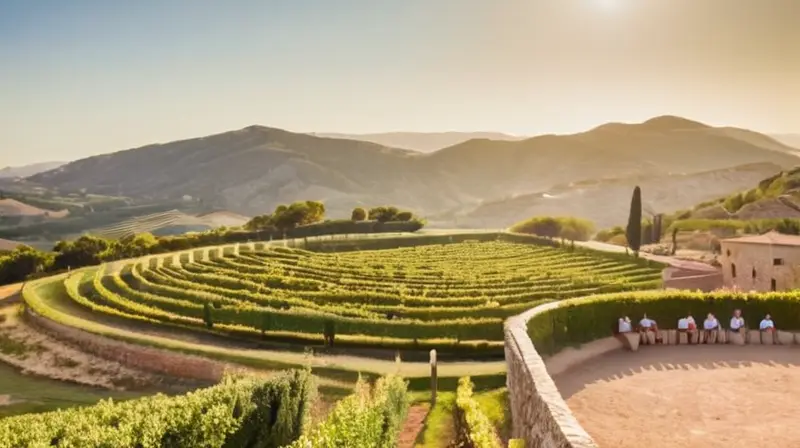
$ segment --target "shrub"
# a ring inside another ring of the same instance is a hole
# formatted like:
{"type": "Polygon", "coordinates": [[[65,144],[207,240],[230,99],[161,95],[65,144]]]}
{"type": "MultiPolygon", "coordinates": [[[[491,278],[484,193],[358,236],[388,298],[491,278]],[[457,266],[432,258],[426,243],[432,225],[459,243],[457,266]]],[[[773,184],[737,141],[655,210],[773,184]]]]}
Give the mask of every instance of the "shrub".
{"type": "Polygon", "coordinates": [[[401,377],[389,376],[377,380],[373,388],[360,379],[356,385],[355,392],[338,403],[328,417],[312,433],[297,440],[290,448],[342,448],[346,447],[373,448],[387,448],[396,446],[397,436],[405,419],[410,400],[407,391],[407,384],[401,377]]]}
{"type": "Polygon", "coordinates": [[[352,221],[363,221],[367,219],[367,211],[363,208],[358,207],[360,208],[356,208],[352,211],[351,218],[352,221]]]}
{"type": "Polygon", "coordinates": [[[502,447],[494,428],[488,417],[482,412],[477,401],[473,399],[472,395],[474,386],[469,377],[464,377],[459,380],[456,397],[456,434],[458,446],[469,446],[477,448],[498,448],[502,447]]]}
{"type": "Polygon", "coordinates": [[[570,217],[534,217],[513,225],[509,230],[514,233],[531,234],[551,238],[562,238],[570,240],[587,241],[594,232],[594,224],[590,221],[578,218],[570,217]]]}
{"type": "Polygon", "coordinates": [[[118,447],[188,447],[257,446],[267,448],[286,446],[299,437],[306,427],[308,410],[316,388],[308,371],[292,371],[266,381],[244,376],[226,376],[219,385],[172,398],[161,394],[150,397],[118,403],[108,400],[91,407],[75,408],[48,413],[27,415],[0,420],[0,447],[45,446],[118,447]]]}

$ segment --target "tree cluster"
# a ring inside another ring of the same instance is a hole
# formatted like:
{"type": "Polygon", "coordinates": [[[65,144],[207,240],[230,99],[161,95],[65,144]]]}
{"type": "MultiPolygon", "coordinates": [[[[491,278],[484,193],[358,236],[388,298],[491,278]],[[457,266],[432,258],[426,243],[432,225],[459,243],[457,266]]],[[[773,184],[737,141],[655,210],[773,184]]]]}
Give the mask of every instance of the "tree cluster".
{"type": "Polygon", "coordinates": [[[572,241],[588,241],[594,232],[594,224],[588,220],[572,217],[534,217],[511,226],[510,231],[517,233],[531,234],[548,238],[560,238],[572,241]]]}
{"type": "Polygon", "coordinates": [[[257,231],[271,230],[286,231],[301,226],[317,223],[323,221],[325,217],[325,207],[323,203],[316,201],[299,201],[288,205],[279,205],[272,214],[267,214],[254,217],[244,226],[246,230],[257,231]]]}

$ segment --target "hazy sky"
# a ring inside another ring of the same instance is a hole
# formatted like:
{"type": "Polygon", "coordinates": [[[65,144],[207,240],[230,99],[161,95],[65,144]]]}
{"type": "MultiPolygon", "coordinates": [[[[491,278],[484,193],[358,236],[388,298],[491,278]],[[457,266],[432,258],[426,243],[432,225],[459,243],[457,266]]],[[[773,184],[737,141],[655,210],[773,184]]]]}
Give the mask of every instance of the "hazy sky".
{"type": "Polygon", "coordinates": [[[197,136],[259,124],[297,131],[344,132],[487,130],[524,134],[577,132],[608,121],[639,121],[661,114],[682,115],[712,124],[736,125],[766,132],[800,132],[800,0],[224,0],[0,0],[0,166],[50,160],[65,160],[152,143],[197,136]]]}

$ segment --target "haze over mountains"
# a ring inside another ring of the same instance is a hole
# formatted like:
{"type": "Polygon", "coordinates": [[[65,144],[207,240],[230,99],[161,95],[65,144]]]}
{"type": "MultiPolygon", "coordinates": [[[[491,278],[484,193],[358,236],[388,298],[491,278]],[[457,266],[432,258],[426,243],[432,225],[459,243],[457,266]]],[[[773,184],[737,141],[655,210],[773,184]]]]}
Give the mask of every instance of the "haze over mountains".
{"type": "Polygon", "coordinates": [[[31,176],[36,174],[54,169],[64,164],[66,162],[43,162],[24,166],[12,167],[7,167],[0,169],[0,178],[13,178],[20,177],[22,178],[31,176]]]}
{"type": "Polygon", "coordinates": [[[772,135],[773,138],[782,143],[789,146],[796,148],[800,151],[800,134],[778,134],[776,135],[772,135]]]}
{"type": "Polygon", "coordinates": [[[544,135],[521,140],[470,139],[427,154],[361,141],[301,134],[258,125],[209,136],[137,148],[75,161],[55,170],[32,176],[29,181],[65,191],[87,190],[92,193],[171,200],[187,195],[202,199],[204,203],[251,215],[271,211],[277,204],[314,198],[325,202],[331,216],[345,217],[354,206],[391,204],[415,210],[436,224],[490,227],[502,227],[533,215],[574,215],[594,220],[600,226],[620,224],[626,219],[630,190],[637,184],[642,185],[645,201],[655,210],[667,212],[742,189],[782,169],[793,167],[800,161],[793,149],[763,134],[735,128],[717,128],[678,117],[662,116],[637,124],[610,123],[573,135],[544,135]]]}

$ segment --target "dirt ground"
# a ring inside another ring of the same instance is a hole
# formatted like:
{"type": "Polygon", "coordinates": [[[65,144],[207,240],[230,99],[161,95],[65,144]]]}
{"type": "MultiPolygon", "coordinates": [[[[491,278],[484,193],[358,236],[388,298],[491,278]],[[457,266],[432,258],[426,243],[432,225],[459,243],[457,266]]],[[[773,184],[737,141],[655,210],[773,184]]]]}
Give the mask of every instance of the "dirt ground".
{"type": "Polygon", "coordinates": [[[729,448],[757,446],[800,447],[800,427],[795,422],[800,405],[800,348],[775,346],[693,346],[689,347],[646,347],[635,353],[619,351],[594,359],[556,376],[554,380],[575,416],[601,448],[700,446],[729,448]]]}

